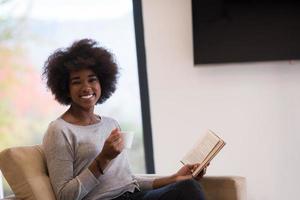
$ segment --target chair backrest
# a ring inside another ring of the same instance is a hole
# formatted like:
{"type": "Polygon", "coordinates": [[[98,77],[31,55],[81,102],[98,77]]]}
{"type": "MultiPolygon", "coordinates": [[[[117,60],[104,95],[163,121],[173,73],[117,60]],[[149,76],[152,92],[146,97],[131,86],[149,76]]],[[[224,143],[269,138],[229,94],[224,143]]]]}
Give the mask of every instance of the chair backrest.
{"type": "Polygon", "coordinates": [[[46,161],[42,149],[40,145],[31,146],[14,147],[3,150],[0,154],[0,169],[15,195],[17,199],[32,200],[55,200],[55,198],[50,182],[47,172],[46,161]]]}

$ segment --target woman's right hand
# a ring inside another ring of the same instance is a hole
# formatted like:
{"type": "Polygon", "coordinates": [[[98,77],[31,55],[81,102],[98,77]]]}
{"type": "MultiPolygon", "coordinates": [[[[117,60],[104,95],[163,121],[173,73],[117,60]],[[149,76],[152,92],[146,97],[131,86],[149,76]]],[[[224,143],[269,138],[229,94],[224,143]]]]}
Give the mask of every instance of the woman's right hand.
{"type": "Polygon", "coordinates": [[[118,128],[114,129],[106,140],[103,147],[102,151],[100,153],[89,167],[89,168],[93,174],[97,177],[98,177],[102,174],[104,174],[104,171],[112,159],[113,159],[119,155],[122,151],[124,147],[124,143],[120,132],[118,128]]]}
{"type": "Polygon", "coordinates": [[[102,150],[100,154],[98,155],[104,159],[110,161],[119,155],[122,151],[124,147],[124,143],[120,132],[119,129],[115,128],[108,137],[105,142],[102,150]]]}

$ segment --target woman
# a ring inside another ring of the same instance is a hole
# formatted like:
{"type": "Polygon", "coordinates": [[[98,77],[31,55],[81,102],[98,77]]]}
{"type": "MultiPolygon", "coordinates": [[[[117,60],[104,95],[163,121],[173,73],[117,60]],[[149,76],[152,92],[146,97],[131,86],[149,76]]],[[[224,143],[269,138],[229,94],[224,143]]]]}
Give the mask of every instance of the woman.
{"type": "MultiPolygon", "coordinates": [[[[94,113],[95,104],[100,104],[107,100],[115,90],[118,73],[118,68],[111,53],[99,46],[95,41],[88,39],[83,39],[72,44],[69,48],[56,50],[46,61],[43,74],[47,81],[47,85],[59,103],[70,106],[66,112],[50,124],[44,137],[43,144],[50,178],[57,200],[78,200],[83,199],[87,200],[126,199],[194,199],[204,199],[200,185],[192,177],[191,172],[197,165],[184,166],[175,174],[167,177],[152,179],[134,176],[130,170],[126,153],[123,149],[123,142],[117,121],[111,118],[98,115],[94,113]]],[[[204,172],[195,178],[202,178],[204,172]]]]}

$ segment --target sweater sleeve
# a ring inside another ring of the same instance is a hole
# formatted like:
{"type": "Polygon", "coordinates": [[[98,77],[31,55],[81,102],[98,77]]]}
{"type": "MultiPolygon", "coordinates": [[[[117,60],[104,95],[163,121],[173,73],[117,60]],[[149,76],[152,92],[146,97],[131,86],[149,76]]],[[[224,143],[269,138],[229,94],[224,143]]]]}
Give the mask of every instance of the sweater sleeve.
{"type": "Polygon", "coordinates": [[[153,189],[153,181],[154,181],[156,177],[155,177],[151,175],[147,176],[148,175],[139,175],[135,174],[137,175],[133,175],[135,179],[136,179],[140,189],[143,191],[145,190],[149,190],[153,189]]]}
{"type": "Polygon", "coordinates": [[[74,177],[73,165],[74,159],[74,151],[70,142],[62,130],[57,127],[50,125],[44,138],[43,142],[43,146],[50,178],[52,186],[56,195],[56,199],[61,200],[73,199],[74,200],[81,200],[85,196],[100,182],[96,178],[88,168],[84,169],[81,173],[74,177]]]}

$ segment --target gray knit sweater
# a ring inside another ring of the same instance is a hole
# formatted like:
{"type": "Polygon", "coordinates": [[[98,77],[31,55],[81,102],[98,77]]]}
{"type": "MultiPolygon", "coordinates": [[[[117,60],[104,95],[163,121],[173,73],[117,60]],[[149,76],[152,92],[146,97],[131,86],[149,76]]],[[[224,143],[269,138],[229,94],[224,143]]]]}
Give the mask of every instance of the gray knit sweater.
{"type": "Polygon", "coordinates": [[[118,123],[113,119],[106,117],[102,117],[100,122],[96,124],[86,126],[82,126],[71,124],[59,118],[50,124],[43,140],[43,146],[47,162],[47,165],[52,186],[58,200],[103,200],[115,198],[127,191],[134,191],[135,188],[142,189],[151,189],[152,185],[153,179],[147,179],[135,176],[131,172],[127,158],[126,150],[124,150],[114,159],[111,162],[100,177],[96,178],[88,168],[89,166],[102,149],[106,139],[114,128],[119,127],[118,123]]]}

